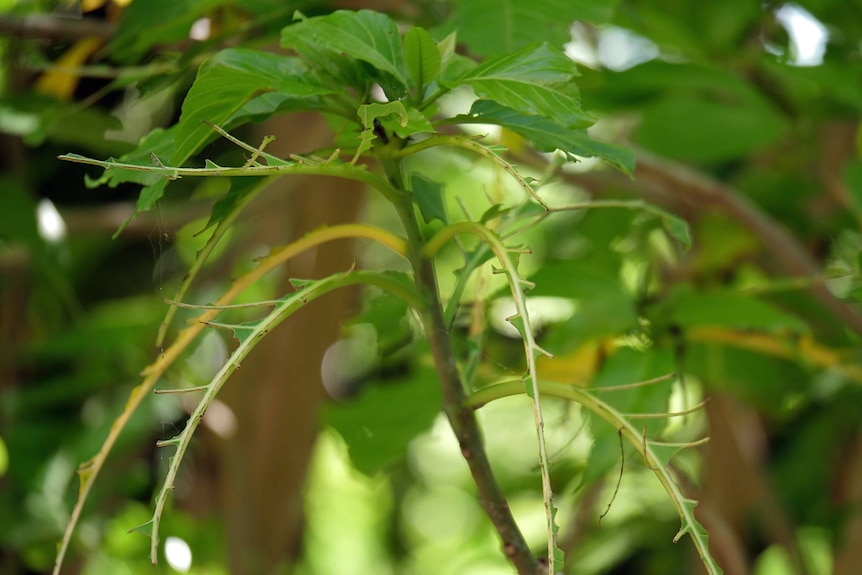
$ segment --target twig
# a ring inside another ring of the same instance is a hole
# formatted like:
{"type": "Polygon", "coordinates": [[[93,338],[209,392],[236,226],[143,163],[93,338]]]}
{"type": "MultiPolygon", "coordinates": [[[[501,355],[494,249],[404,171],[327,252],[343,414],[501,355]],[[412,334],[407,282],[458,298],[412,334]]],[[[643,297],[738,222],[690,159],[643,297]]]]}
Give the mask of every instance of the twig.
{"type": "MultiPolygon", "coordinates": [[[[651,201],[673,208],[683,218],[691,220],[695,214],[708,210],[719,210],[735,220],[760,240],[786,273],[793,276],[811,278],[808,288],[812,295],[837,318],[862,337],[862,314],[854,307],[836,297],[827,287],[818,264],[788,231],[737,190],[682,164],[660,158],[638,149],[634,181],[621,174],[608,171],[584,173],[561,173],[564,179],[597,195],[610,187],[644,195],[651,201]]],[[[548,162],[539,154],[524,154],[517,155],[518,160],[534,167],[542,167],[548,162]]]]}
{"type": "MultiPolygon", "coordinates": [[[[761,240],[767,249],[781,264],[785,271],[795,276],[816,277],[820,275],[819,266],[796,240],[782,225],[771,218],[739,192],[699,173],[686,166],[664,160],[640,151],[635,176],[646,185],[683,197],[701,206],[717,207],[736,220],[761,240]]],[[[862,316],[857,309],[836,297],[828,288],[823,279],[812,281],[810,289],[813,296],[832,313],[862,337],[862,316]]]]}
{"type": "Polygon", "coordinates": [[[22,17],[3,15],[0,19],[0,35],[24,38],[55,39],[75,40],[88,37],[110,38],[114,33],[116,28],[114,24],[89,18],[74,18],[43,15],[33,15],[22,17]]]}
{"type": "MultiPolygon", "coordinates": [[[[444,320],[432,262],[422,254],[422,237],[414,216],[412,202],[407,198],[396,204],[408,238],[409,258],[414,269],[417,288],[426,302],[421,314],[444,397],[444,409],[479,493],[479,498],[482,505],[502,540],[504,553],[520,575],[536,575],[540,570],[539,563],[530,550],[512,514],[507,501],[493,474],[484,446],[480,429],[473,409],[467,405],[466,395],[444,320]]],[[[395,165],[389,171],[390,181],[401,181],[400,169],[395,165]]]]}

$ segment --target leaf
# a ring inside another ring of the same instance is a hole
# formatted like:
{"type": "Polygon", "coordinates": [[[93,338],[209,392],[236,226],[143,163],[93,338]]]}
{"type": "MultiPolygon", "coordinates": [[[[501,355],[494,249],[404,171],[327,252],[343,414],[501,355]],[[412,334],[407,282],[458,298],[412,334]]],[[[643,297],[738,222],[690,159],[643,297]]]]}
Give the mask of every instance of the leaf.
{"type": "Polygon", "coordinates": [[[436,78],[441,68],[441,55],[436,44],[427,31],[420,27],[411,27],[405,34],[403,39],[406,64],[414,84],[417,88],[417,101],[421,101],[424,97],[425,87],[436,78]]]}
{"type": "Polygon", "coordinates": [[[508,53],[536,43],[545,42],[560,48],[569,40],[569,29],[574,21],[581,20],[596,24],[606,23],[610,20],[618,0],[455,0],[455,13],[443,31],[458,30],[459,41],[467,45],[473,55],[487,56],[508,53]]]}
{"type": "Polygon", "coordinates": [[[437,381],[436,372],[431,366],[415,366],[407,375],[393,379],[387,379],[372,385],[356,400],[339,404],[330,404],[324,410],[323,419],[341,435],[348,447],[350,458],[356,468],[363,473],[370,476],[403,458],[411,440],[430,426],[440,411],[442,401],[440,387],[437,381]]]}
{"type": "Polygon", "coordinates": [[[414,108],[407,109],[401,101],[394,101],[383,104],[379,103],[366,104],[359,107],[357,113],[364,128],[359,135],[360,142],[356,150],[353,160],[354,164],[362,154],[372,148],[371,142],[379,135],[377,131],[376,122],[383,128],[384,138],[389,137],[384,134],[394,134],[401,138],[406,138],[416,133],[434,131],[433,127],[425,116],[414,108]]]}
{"type": "Polygon", "coordinates": [[[639,144],[659,154],[690,161],[719,162],[735,159],[778,140],[788,129],[787,122],[770,106],[751,106],[715,102],[692,96],[664,98],[649,106],[641,108],[642,120],[634,135],[639,144]]]}
{"type": "Polygon", "coordinates": [[[469,114],[455,117],[453,121],[461,123],[479,123],[500,125],[526,138],[535,149],[542,152],[552,152],[558,149],[570,156],[599,157],[627,174],[631,174],[635,165],[635,159],[632,151],[622,147],[594,140],[583,129],[568,129],[545,117],[523,113],[489,100],[478,100],[473,105],[469,114]]]}
{"type": "Polygon", "coordinates": [[[666,302],[667,307],[665,312],[667,320],[682,328],[690,328],[704,326],[718,326],[748,330],[760,330],[772,332],[781,331],[790,331],[796,333],[807,333],[809,329],[805,322],[794,315],[790,314],[759,298],[749,295],[724,291],[696,293],[687,289],[681,289],[674,292],[666,302]]]}
{"type": "Polygon", "coordinates": [[[443,185],[438,182],[428,179],[418,173],[413,173],[410,177],[410,187],[413,194],[414,200],[419,208],[425,222],[428,223],[435,220],[439,220],[445,224],[449,223],[443,199],[443,185]]]}
{"type": "MultiPolygon", "coordinates": [[[[400,100],[383,104],[379,103],[366,104],[359,107],[357,114],[364,128],[359,135],[360,141],[356,149],[355,154],[351,163],[355,163],[361,155],[371,149],[373,140],[377,137],[374,122],[380,118],[397,114],[400,119],[397,125],[401,127],[406,127],[408,122],[408,116],[406,108],[400,100]]],[[[389,123],[390,128],[393,123],[389,123]]]]}
{"type": "MultiPolygon", "coordinates": [[[[299,54],[315,61],[315,65],[328,63],[333,66],[331,56],[334,55],[364,62],[395,79],[402,91],[406,91],[408,86],[406,66],[403,49],[396,24],[385,14],[368,10],[352,11],[340,10],[328,15],[304,19],[283,29],[281,36],[281,47],[295,49],[299,54]],[[321,53],[330,55],[325,61],[321,61],[317,58],[321,53]]],[[[331,70],[334,74],[337,81],[339,70],[331,70]]]]}
{"type": "Polygon", "coordinates": [[[171,0],[147,0],[136,5],[132,2],[124,8],[122,18],[108,48],[111,57],[127,63],[138,61],[157,43],[167,45],[187,38],[192,24],[216,6],[223,3],[222,0],[186,0],[182,2],[171,0]]]}
{"type": "Polygon", "coordinates": [[[411,106],[406,109],[406,124],[403,119],[399,121],[394,114],[380,117],[380,122],[384,128],[402,138],[407,138],[416,134],[422,133],[435,132],[434,127],[423,113],[411,106]]]}
{"type": "Polygon", "coordinates": [[[669,235],[682,244],[683,248],[687,250],[691,248],[692,240],[689,226],[686,220],[669,213],[662,217],[663,226],[669,235]]]}
{"type": "Polygon", "coordinates": [[[373,128],[374,120],[383,117],[396,114],[400,117],[400,126],[405,127],[408,122],[408,113],[403,103],[399,101],[384,103],[376,103],[366,104],[359,107],[357,114],[363,126],[367,129],[373,128]]]}
{"type": "Polygon", "coordinates": [[[182,113],[175,132],[175,148],[171,158],[171,164],[179,166],[206,142],[216,137],[216,133],[205,122],[222,125],[252,99],[266,92],[276,92],[296,98],[312,97],[328,93],[328,89],[314,82],[305,65],[300,60],[254,50],[235,48],[221,51],[201,66],[196,79],[183,102],[182,113]]]}
{"type": "Polygon", "coordinates": [[[454,80],[445,80],[444,85],[451,89],[463,85],[469,86],[480,98],[486,98],[523,113],[544,116],[566,128],[584,128],[593,124],[595,120],[581,110],[579,93],[573,79],[578,75],[575,63],[562,53],[545,44],[537,47],[529,47],[507,55],[487,59],[476,67],[454,80]]]}

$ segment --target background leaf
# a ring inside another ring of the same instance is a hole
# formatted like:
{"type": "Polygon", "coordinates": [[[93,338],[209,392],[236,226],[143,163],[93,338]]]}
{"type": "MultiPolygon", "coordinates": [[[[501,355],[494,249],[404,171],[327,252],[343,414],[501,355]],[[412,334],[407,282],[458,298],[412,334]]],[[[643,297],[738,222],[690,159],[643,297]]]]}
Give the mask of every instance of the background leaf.
{"type": "Polygon", "coordinates": [[[404,457],[409,442],[417,435],[429,427],[440,410],[442,398],[435,369],[416,365],[409,374],[372,385],[356,400],[346,403],[329,405],[324,412],[324,420],[337,430],[347,444],[351,460],[357,469],[368,475],[372,475],[404,457]]]}
{"type": "Polygon", "coordinates": [[[481,56],[497,55],[517,50],[531,44],[547,42],[560,49],[569,39],[569,28],[574,21],[581,20],[599,24],[607,22],[613,14],[617,0],[455,0],[456,7],[449,26],[444,30],[457,29],[460,41],[467,45],[471,53],[481,56]]]}

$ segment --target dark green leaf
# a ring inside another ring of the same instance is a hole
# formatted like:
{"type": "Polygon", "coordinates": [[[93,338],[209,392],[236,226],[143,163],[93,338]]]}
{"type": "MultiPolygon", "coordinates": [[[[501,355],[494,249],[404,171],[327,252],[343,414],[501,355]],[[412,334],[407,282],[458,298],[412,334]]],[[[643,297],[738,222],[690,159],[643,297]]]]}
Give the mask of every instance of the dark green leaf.
{"type": "Polygon", "coordinates": [[[578,73],[574,62],[561,52],[546,45],[529,47],[507,55],[490,58],[453,81],[447,79],[444,84],[449,88],[465,85],[470,87],[478,96],[492,100],[523,113],[542,115],[567,128],[584,128],[594,123],[594,119],[581,110],[579,93],[573,79],[578,73]]]}
{"type": "Polygon", "coordinates": [[[740,157],[758,148],[776,141],[787,129],[786,123],[777,112],[768,107],[750,107],[714,102],[694,97],[665,98],[642,110],[642,121],[636,132],[637,141],[654,152],[685,160],[718,162],[740,157]]]}
{"type": "Polygon", "coordinates": [[[435,79],[441,68],[441,56],[436,44],[429,34],[421,27],[412,27],[404,34],[404,51],[407,66],[414,84],[417,88],[417,99],[421,100],[424,95],[424,88],[435,79]]]}
{"type": "Polygon", "coordinates": [[[351,460],[356,468],[367,475],[372,475],[404,457],[408,445],[411,440],[429,427],[440,410],[441,396],[435,369],[417,366],[407,375],[375,384],[365,391],[358,399],[348,403],[328,405],[324,412],[324,420],[337,430],[347,444],[351,460]]]}
{"type": "Polygon", "coordinates": [[[524,137],[536,150],[544,152],[552,152],[559,149],[571,156],[599,157],[626,173],[631,174],[635,164],[634,154],[626,148],[594,140],[583,129],[568,129],[544,117],[522,113],[489,100],[480,100],[474,103],[469,114],[465,116],[458,116],[453,120],[463,123],[480,123],[501,125],[524,137]]]}
{"type": "Polygon", "coordinates": [[[192,24],[216,6],[222,4],[223,0],[187,0],[180,2],[173,0],[147,0],[146,2],[132,3],[124,9],[122,18],[108,48],[113,58],[130,63],[138,60],[143,56],[156,44],[168,44],[188,38],[192,24]]]}
{"type": "Polygon", "coordinates": [[[419,174],[413,173],[410,178],[410,186],[416,203],[419,208],[425,222],[428,223],[436,219],[447,225],[448,219],[443,198],[443,186],[439,183],[426,178],[419,174]]]}
{"type": "Polygon", "coordinates": [[[667,215],[662,217],[662,221],[665,229],[672,237],[681,243],[686,250],[690,249],[692,244],[692,240],[688,223],[683,219],[668,213],[667,215]]]}
{"type": "Polygon", "coordinates": [[[667,318],[676,325],[685,328],[705,326],[715,326],[747,330],[754,329],[774,332],[788,330],[799,334],[808,331],[805,322],[765,301],[754,296],[724,291],[701,293],[680,289],[673,293],[667,302],[668,308],[667,318]]]}
{"type": "Polygon", "coordinates": [[[180,165],[207,141],[216,138],[212,128],[203,122],[222,125],[253,98],[267,92],[278,92],[294,98],[312,97],[327,93],[328,89],[314,83],[305,66],[300,60],[248,49],[227,49],[217,54],[202,66],[183,104],[181,117],[176,129],[176,146],[170,161],[175,165],[180,165]]]}
{"type": "Polygon", "coordinates": [[[468,46],[471,53],[482,56],[500,54],[514,51],[531,44],[546,42],[561,48],[569,39],[569,29],[575,20],[584,20],[598,25],[610,20],[618,0],[457,0],[455,12],[444,30],[458,30],[459,40],[468,46]]]}
{"type": "MultiPolygon", "coordinates": [[[[367,10],[353,11],[340,10],[329,15],[305,19],[283,29],[281,37],[282,47],[295,49],[299,54],[313,60],[322,53],[332,55],[343,55],[350,59],[364,62],[395,79],[402,89],[406,91],[408,85],[407,72],[402,45],[396,24],[387,16],[381,13],[367,10]]],[[[326,64],[326,62],[315,62],[315,64],[326,64]]]]}

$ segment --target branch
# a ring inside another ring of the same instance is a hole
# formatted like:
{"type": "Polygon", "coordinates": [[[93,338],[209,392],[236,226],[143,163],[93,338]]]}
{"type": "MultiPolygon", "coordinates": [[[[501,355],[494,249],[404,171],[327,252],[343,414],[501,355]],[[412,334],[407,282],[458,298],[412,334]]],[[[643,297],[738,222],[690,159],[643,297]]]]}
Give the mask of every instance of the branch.
{"type": "MultiPolygon", "coordinates": [[[[444,397],[444,409],[479,493],[479,498],[482,505],[502,540],[504,553],[520,575],[535,575],[540,572],[540,564],[530,550],[512,514],[507,501],[493,474],[484,446],[481,431],[473,409],[467,405],[467,396],[457,367],[442,310],[433,264],[422,252],[423,240],[414,215],[412,202],[409,197],[395,204],[408,237],[408,256],[414,269],[416,286],[426,303],[420,311],[444,397]]],[[[401,181],[400,166],[389,166],[390,181],[397,182],[401,181]]]]}
{"type": "Polygon", "coordinates": [[[110,38],[114,34],[116,26],[112,23],[88,18],[75,18],[44,15],[33,15],[22,17],[4,15],[0,17],[0,35],[26,38],[76,40],[88,37],[110,38]]]}
{"type": "Polygon", "coordinates": [[[649,187],[683,197],[699,206],[710,206],[718,208],[737,221],[761,240],[763,244],[789,274],[794,276],[817,277],[810,286],[811,294],[834,315],[862,337],[862,316],[857,309],[838,298],[828,288],[824,280],[819,278],[820,270],[817,263],[782,225],[771,218],[741,193],[699,173],[686,166],[661,159],[641,151],[638,155],[638,165],[635,172],[636,177],[649,187]]]}
{"type": "MultiPolygon", "coordinates": [[[[787,274],[810,279],[809,289],[813,297],[858,335],[862,336],[862,315],[859,310],[834,295],[828,288],[820,275],[819,265],[787,230],[737,190],[680,163],[660,158],[638,149],[634,182],[623,175],[608,171],[584,173],[563,173],[562,178],[597,195],[610,186],[646,196],[651,201],[673,208],[683,217],[691,221],[696,214],[711,210],[718,210],[732,218],[757,237],[787,274]]],[[[542,167],[548,162],[537,154],[520,154],[518,160],[535,167],[542,167]]]]}

